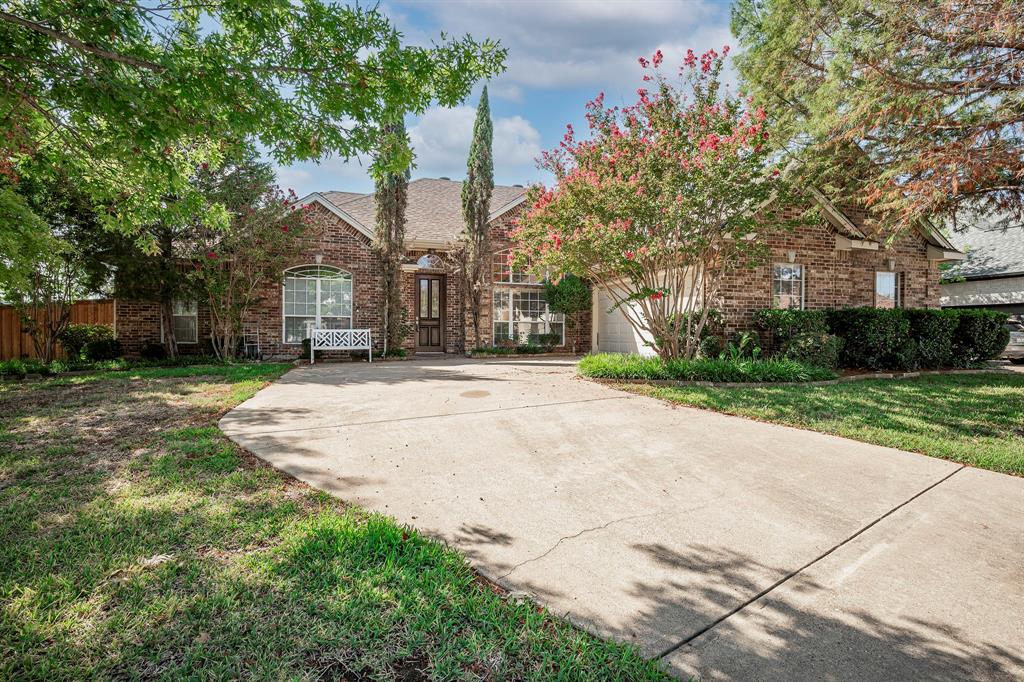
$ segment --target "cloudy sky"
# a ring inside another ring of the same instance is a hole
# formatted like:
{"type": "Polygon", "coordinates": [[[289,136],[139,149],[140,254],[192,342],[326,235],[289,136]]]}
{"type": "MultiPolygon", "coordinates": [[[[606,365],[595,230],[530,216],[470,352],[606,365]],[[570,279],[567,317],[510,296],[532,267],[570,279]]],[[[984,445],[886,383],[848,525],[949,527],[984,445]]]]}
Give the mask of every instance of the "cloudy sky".
{"type": "MultiPolygon", "coordinates": [[[[541,151],[556,146],[569,122],[584,130],[583,105],[602,90],[609,105],[634,101],[641,74],[636,57],[662,49],[667,63],[678,64],[688,47],[698,52],[734,43],[729,32],[728,0],[389,0],[379,6],[412,43],[428,43],[443,31],[452,36],[468,33],[479,39],[499,39],[508,50],[507,71],[488,83],[494,127],[495,180],[499,184],[523,184],[546,179],[534,164],[541,151]]],[[[480,85],[463,106],[452,109],[436,107],[406,122],[417,157],[413,176],[464,178],[466,158],[480,85]]],[[[324,190],[373,191],[364,164],[332,158],[318,164],[304,163],[278,169],[279,183],[302,194],[324,190]]]]}

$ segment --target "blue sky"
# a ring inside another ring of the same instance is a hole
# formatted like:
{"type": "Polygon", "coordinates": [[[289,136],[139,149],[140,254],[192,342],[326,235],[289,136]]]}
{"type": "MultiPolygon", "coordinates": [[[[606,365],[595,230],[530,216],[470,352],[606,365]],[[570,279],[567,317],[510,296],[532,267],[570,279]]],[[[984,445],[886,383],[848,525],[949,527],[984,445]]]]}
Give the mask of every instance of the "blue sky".
{"type": "MultiPolygon", "coordinates": [[[[569,122],[584,131],[584,103],[603,90],[609,105],[634,101],[636,88],[642,85],[637,57],[662,49],[669,64],[679,64],[688,47],[698,52],[734,43],[729,32],[729,2],[719,0],[390,0],[379,7],[398,27],[410,43],[427,44],[443,31],[454,36],[468,33],[479,39],[499,39],[508,50],[507,71],[488,83],[494,128],[495,179],[498,184],[522,184],[548,180],[536,167],[535,160],[542,150],[556,146],[569,122]]],[[[464,178],[466,157],[480,85],[463,106],[452,109],[433,107],[422,116],[409,118],[407,124],[417,158],[413,176],[464,178]]],[[[318,164],[304,163],[278,168],[279,184],[302,194],[325,190],[373,191],[364,165],[331,157],[318,164]]]]}

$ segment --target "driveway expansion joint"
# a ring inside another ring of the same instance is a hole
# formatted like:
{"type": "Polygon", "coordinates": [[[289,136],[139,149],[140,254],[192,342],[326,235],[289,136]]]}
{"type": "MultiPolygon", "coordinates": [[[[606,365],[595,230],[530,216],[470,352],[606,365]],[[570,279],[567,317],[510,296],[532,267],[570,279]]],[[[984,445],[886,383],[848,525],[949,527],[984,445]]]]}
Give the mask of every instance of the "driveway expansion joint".
{"type": "Polygon", "coordinates": [[[735,607],[712,622],[652,657],[656,659],[665,658],[716,627],[725,621],[786,583],[820,561],[855,539],[896,512],[920,497],[948,480],[953,476],[968,467],[962,464],[950,472],[938,479],[899,504],[893,507],[851,535],[803,565],[787,574],[766,588],[735,607]]]}

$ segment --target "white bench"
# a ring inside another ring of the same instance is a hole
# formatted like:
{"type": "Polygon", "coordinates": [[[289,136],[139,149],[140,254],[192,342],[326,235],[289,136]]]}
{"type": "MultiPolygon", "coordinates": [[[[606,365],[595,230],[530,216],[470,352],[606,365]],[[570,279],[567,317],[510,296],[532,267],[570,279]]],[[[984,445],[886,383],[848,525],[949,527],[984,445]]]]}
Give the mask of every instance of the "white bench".
{"type": "Polygon", "coordinates": [[[315,364],[315,350],[368,350],[368,358],[372,363],[371,329],[314,329],[310,344],[310,363],[315,364]]]}

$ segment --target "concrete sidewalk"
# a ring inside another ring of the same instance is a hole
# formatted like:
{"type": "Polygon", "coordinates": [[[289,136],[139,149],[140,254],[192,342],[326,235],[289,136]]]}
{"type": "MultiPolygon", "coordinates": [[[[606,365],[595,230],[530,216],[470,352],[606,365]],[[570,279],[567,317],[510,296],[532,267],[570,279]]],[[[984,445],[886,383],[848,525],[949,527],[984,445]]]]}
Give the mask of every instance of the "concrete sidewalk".
{"type": "Polygon", "coordinates": [[[464,552],[481,572],[512,590],[522,591],[595,633],[635,643],[679,675],[727,679],[1020,678],[1024,666],[1024,480],[972,469],[936,459],[799,430],[670,405],[576,379],[568,361],[540,360],[449,360],[327,365],[296,369],[224,417],[221,428],[253,453],[308,483],[447,540],[464,552]]]}

